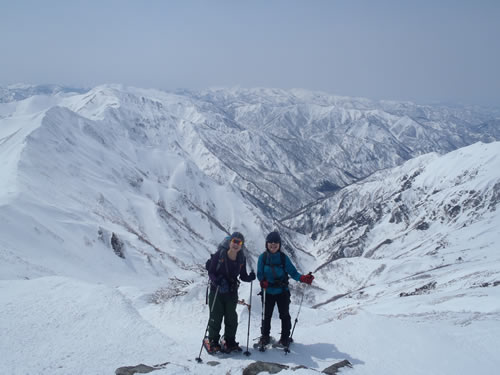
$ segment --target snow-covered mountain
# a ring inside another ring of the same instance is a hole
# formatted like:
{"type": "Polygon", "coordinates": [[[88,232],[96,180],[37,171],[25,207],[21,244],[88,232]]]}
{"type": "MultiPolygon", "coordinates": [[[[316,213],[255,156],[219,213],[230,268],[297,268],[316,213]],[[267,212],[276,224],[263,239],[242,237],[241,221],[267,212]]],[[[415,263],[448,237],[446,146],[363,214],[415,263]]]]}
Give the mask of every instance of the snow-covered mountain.
{"type": "MultiPolygon", "coordinates": [[[[310,250],[316,257],[318,269],[326,288],[338,294],[346,290],[355,290],[369,285],[387,283],[406,277],[435,281],[434,274],[445,273],[455,277],[474,265],[474,271],[446,283],[446,290],[456,281],[459,289],[486,284],[491,286],[500,281],[499,257],[494,255],[500,233],[498,208],[500,204],[500,142],[488,144],[479,143],[440,156],[433,153],[413,159],[398,167],[378,172],[361,182],[350,185],[328,198],[311,205],[280,223],[288,229],[310,235],[315,241],[310,250]],[[339,279],[335,276],[339,272],[351,275],[348,285],[342,277],[337,288],[331,288],[339,279]],[[364,274],[359,274],[351,268],[358,269],[361,263],[367,267],[364,274]],[[356,258],[354,262],[344,258],[356,258]]],[[[398,282],[402,292],[410,287],[405,283],[398,282]]]]}
{"type": "MultiPolygon", "coordinates": [[[[163,267],[169,267],[170,260],[184,269],[207,255],[222,235],[236,228],[248,233],[250,250],[255,252],[262,246],[261,233],[272,228],[274,220],[381,169],[401,164],[405,160],[428,151],[443,153],[482,138],[485,134],[478,131],[487,121],[489,115],[465,109],[434,108],[388,102],[376,103],[367,100],[336,97],[295,90],[217,90],[176,94],[109,85],[97,87],[83,94],[57,88],[48,95],[28,95],[46,92],[46,88],[17,88],[15,93],[27,99],[3,104],[0,112],[4,187],[0,192],[0,202],[14,202],[4,207],[6,217],[22,214],[23,220],[8,221],[6,241],[8,249],[19,247],[19,233],[30,244],[17,251],[30,251],[41,235],[50,238],[50,247],[40,265],[49,269],[57,263],[48,254],[59,260],[59,247],[78,255],[82,248],[109,256],[109,246],[129,262],[138,257],[137,263],[127,264],[138,272],[157,273],[163,267]],[[25,231],[27,221],[34,231],[25,231]],[[56,214],[61,217],[55,224],[53,219],[56,214]]],[[[309,232],[314,233],[321,229],[318,225],[309,232]]],[[[494,138],[496,133],[485,133],[494,138]]]]}
{"type": "Polygon", "coordinates": [[[60,93],[83,93],[89,90],[87,89],[72,87],[68,87],[57,85],[51,84],[41,85],[19,84],[15,84],[4,87],[0,87],[0,103],[6,103],[23,100],[30,97],[37,95],[54,95],[60,93]]]}
{"type": "MultiPolygon", "coordinates": [[[[8,268],[9,275],[16,277],[31,277],[34,269],[43,269],[42,274],[81,274],[90,270],[93,278],[96,266],[106,271],[116,260],[115,254],[125,260],[118,264],[121,275],[170,273],[172,267],[190,269],[210,254],[223,236],[235,228],[249,234],[248,247],[255,250],[258,236],[264,225],[252,206],[242,198],[242,194],[228,183],[218,184],[195,164],[211,158],[199,145],[200,141],[192,126],[174,118],[175,111],[183,112],[182,105],[176,103],[185,99],[156,92],[163,100],[164,105],[177,107],[172,111],[162,109],[158,102],[112,88],[103,87],[83,95],[34,96],[20,102],[13,102],[2,106],[2,133],[3,187],[0,197],[0,216],[5,219],[3,240],[8,259],[19,266],[8,268]],[[37,253],[43,253],[44,257],[33,257],[37,253]]],[[[106,277],[109,272],[98,272],[106,277]]]]}
{"type": "Polygon", "coordinates": [[[479,140],[499,140],[499,132],[484,132],[485,128],[496,128],[489,123],[495,118],[493,113],[480,112],[465,108],[419,106],[411,103],[377,102],[361,99],[332,96],[300,90],[288,90],[255,89],[251,90],[212,90],[200,92],[182,92],[197,99],[203,104],[201,112],[216,114],[216,123],[202,130],[205,146],[219,158],[229,168],[239,174],[234,183],[251,196],[253,201],[265,210],[272,206],[271,215],[278,218],[323,195],[363,178],[378,170],[396,166],[409,159],[430,152],[444,153],[473,143],[479,140]],[[232,148],[221,150],[219,139],[232,143],[232,148]]]}
{"type": "MultiPolygon", "coordinates": [[[[292,315],[305,292],[294,355],[253,353],[251,358],[230,359],[213,368],[203,365],[202,373],[238,373],[255,359],[306,366],[317,371],[338,360],[348,359],[355,367],[342,370],[354,374],[417,374],[470,373],[480,360],[479,373],[490,373],[499,366],[500,306],[499,301],[500,261],[496,247],[500,236],[500,152],[498,112],[467,108],[431,106],[331,96],[302,90],[248,89],[164,92],[105,84],[87,91],[60,88],[12,87],[0,89],[0,302],[1,356],[0,373],[22,374],[109,373],[127,364],[174,362],[156,373],[201,373],[194,360],[206,323],[204,261],[224,236],[234,230],[245,232],[250,267],[254,266],[268,230],[280,228],[286,250],[302,272],[315,271],[316,279],[311,289],[292,284],[292,315]],[[453,364],[447,358],[453,353],[459,357],[453,364]]],[[[257,302],[252,308],[251,339],[258,335],[260,307],[257,302]]],[[[240,310],[240,343],[243,339],[248,310],[240,310]]],[[[249,298],[250,288],[244,283],[239,297],[249,298]]],[[[288,370],[282,373],[310,373],[314,370],[288,370]]]]}
{"type": "MultiPolygon", "coordinates": [[[[420,106],[411,103],[377,102],[361,99],[340,97],[300,90],[243,89],[198,91],[181,91],[177,95],[149,90],[140,90],[109,85],[96,87],[80,97],[80,102],[69,109],[93,121],[119,122],[131,130],[128,135],[134,142],[155,143],[166,132],[179,138],[169,146],[185,153],[202,171],[220,184],[229,180],[256,206],[270,216],[277,218],[290,214],[301,206],[384,168],[394,167],[411,158],[430,152],[444,153],[480,141],[499,140],[497,113],[464,108],[420,106]]],[[[16,95],[24,98],[37,90],[31,88],[24,92],[17,90],[16,95]]]]}

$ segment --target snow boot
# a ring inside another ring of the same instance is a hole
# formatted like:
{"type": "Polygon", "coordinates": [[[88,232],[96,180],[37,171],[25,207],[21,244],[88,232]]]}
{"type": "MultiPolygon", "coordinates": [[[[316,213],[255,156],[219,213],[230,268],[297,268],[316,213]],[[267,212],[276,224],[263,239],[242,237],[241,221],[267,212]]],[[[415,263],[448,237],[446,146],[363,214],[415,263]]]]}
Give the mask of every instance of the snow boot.
{"type": "Polygon", "coordinates": [[[282,336],[279,341],[277,345],[277,346],[285,348],[288,348],[289,346],[293,341],[294,340],[290,337],[286,336],[282,336]]]}
{"type": "Polygon", "coordinates": [[[270,337],[266,335],[264,336],[265,335],[261,336],[260,341],[259,339],[258,345],[263,347],[264,346],[268,345],[270,342],[270,337]]]}
{"type": "Polygon", "coordinates": [[[226,340],[225,339],[221,340],[221,352],[227,353],[236,352],[242,352],[242,348],[240,347],[238,342],[236,342],[233,338],[232,340],[230,339],[226,340]]]}
{"type": "Polygon", "coordinates": [[[287,337],[282,337],[281,339],[280,337],[279,344],[280,346],[287,347],[289,344],[289,338],[287,337]]]}
{"type": "Polygon", "coordinates": [[[262,335],[259,340],[253,344],[253,348],[263,352],[271,345],[276,343],[276,341],[273,337],[265,335],[262,335]]]}
{"type": "Polygon", "coordinates": [[[207,352],[207,353],[212,355],[217,353],[221,351],[221,347],[217,341],[211,340],[207,337],[204,340],[203,345],[207,352]]]}

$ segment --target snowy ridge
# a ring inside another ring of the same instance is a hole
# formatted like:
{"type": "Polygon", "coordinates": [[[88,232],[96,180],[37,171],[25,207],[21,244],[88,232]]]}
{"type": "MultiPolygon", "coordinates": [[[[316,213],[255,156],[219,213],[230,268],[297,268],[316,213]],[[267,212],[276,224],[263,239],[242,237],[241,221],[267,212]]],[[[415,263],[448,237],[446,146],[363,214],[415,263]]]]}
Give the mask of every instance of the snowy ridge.
{"type": "MultiPolygon", "coordinates": [[[[21,182],[15,192],[19,196],[1,209],[7,223],[3,240],[6,249],[15,248],[24,260],[31,259],[37,238],[44,237],[50,246],[37,250],[45,252],[45,257],[38,260],[38,266],[48,269],[56,268],[56,274],[78,274],[92,268],[115,269],[102,261],[116,262],[114,251],[125,259],[125,264],[118,265],[119,273],[127,276],[122,267],[146,275],[170,274],[172,267],[194,268],[206,258],[223,236],[236,227],[249,234],[249,249],[255,251],[252,245],[252,234],[261,230],[256,224],[261,220],[252,213],[253,208],[244,203],[239,193],[230,187],[216,184],[193,164],[174,139],[162,132],[169,129],[123,127],[120,119],[105,121],[97,119],[103,113],[109,113],[117,104],[113,101],[106,101],[97,106],[87,95],[62,100],[55,106],[43,112],[36,126],[30,123],[30,133],[16,142],[19,160],[12,158],[9,164],[13,166],[9,174],[21,182]],[[89,117],[83,117],[65,107],[77,107],[89,117]],[[160,143],[153,146],[143,140],[149,136],[160,143]],[[83,257],[88,266],[82,267],[82,248],[88,253],[83,257]],[[59,256],[68,251],[75,259],[59,256]],[[81,103],[94,104],[92,108],[81,103]],[[63,263],[54,259],[65,259],[63,263]]],[[[31,271],[12,268],[7,273],[21,277],[29,277],[31,271]]],[[[23,129],[22,118],[18,129],[23,129]]]]}

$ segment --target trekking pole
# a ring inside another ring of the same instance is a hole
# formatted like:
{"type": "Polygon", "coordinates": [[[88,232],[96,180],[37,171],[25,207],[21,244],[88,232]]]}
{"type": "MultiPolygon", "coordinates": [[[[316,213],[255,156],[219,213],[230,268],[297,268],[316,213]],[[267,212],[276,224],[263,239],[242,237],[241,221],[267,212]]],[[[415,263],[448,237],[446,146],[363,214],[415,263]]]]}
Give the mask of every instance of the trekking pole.
{"type": "Polygon", "coordinates": [[[212,304],[210,310],[210,314],[209,319],[207,323],[206,329],[202,340],[202,344],[200,349],[199,356],[196,358],[194,359],[199,363],[201,363],[202,362],[201,355],[203,348],[204,341],[208,331],[211,315],[216,301],[219,289],[219,286],[217,286],[212,304]]]}
{"type": "MultiPolygon", "coordinates": [[[[298,321],[298,317],[300,313],[305,293],[305,288],[308,286],[304,286],[303,290],[302,291],[302,295],[301,300],[299,305],[299,309],[295,320],[294,323],[290,337],[288,341],[288,345],[287,346],[284,350],[285,352],[285,356],[289,351],[290,353],[289,346],[292,339],[295,328],[298,321]]],[[[312,275],[312,272],[309,272],[309,275],[312,275]]]]}
{"type": "Polygon", "coordinates": [[[208,304],[209,289],[210,287],[210,279],[208,279],[206,291],[206,299],[205,304],[209,305],[208,304]]]}
{"type": "MultiPolygon", "coordinates": [[[[248,356],[251,354],[248,349],[249,343],[249,339],[250,323],[251,313],[252,295],[253,281],[251,281],[250,293],[248,309],[250,310],[248,312],[249,316],[248,320],[247,339],[247,348],[246,352],[243,353],[247,356],[248,356]]],[[[250,271],[253,272],[253,271],[254,270],[250,271]]]]}
{"type": "MultiPolygon", "coordinates": [[[[263,299],[262,297],[263,303],[262,313],[261,328],[261,334],[262,336],[262,330],[264,326],[265,317],[266,299],[266,293],[267,289],[262,289],[262,293],[263,299]]],[[[259,350],[259,351],[264,352],[265,350],[263,342],[261,337],[261,344],[259,350]]]]}

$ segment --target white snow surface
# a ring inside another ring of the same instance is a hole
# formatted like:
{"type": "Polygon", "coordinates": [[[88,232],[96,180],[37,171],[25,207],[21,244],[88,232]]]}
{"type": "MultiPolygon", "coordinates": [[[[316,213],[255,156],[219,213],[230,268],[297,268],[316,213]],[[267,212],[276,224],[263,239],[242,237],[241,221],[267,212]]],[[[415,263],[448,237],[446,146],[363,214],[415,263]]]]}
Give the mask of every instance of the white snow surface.
{"type": "MultiPolygon", "coordinates": [[[[392,200],[405,175],[415,175],[411,188],[401,192],[401,199],[412,209],[405,223],[389,223],[392,206],[388,206],[365,240],[363,256],[340,259],[320,269],[311,288],[292,281],[291,322],[298,318],[290,354],[272,348],[263,354],[252,348],[250,357],[239,354],[217,359],[202,352],[203,364],[196,362],[209,313],[205,300],[206,275],[202,265],[227,233],[237,229],[245,234],[251,269],[262,249],[266,232],[278,224],[251,203],[241,188],[238,172],[226,167],[203,144],[196,127],[217,124],[217,114],[195,111],[188,96],[105,84],[86,93],[38,95],[0,105],[0,374],[24,375],[113,374],[118,367],[171,362],[153,374],[238,374],[256,359],[293,366],[304,365],[310,369],[282,370],[280,374],[312,374],[346,358],[354,367],[341,369],[342,374],[400,375],[497,374],[500,367],[500,208],[496,202],[500,199],[500,142],[478,143],[443,155],[427,154],[396,167],[375,173],[365,180],[342,189],[344,203],[352,199],[352,213],[377,199],[392,200]],[[452,203],[463,208],[450,219],[439,219],[452,203]],[[116,255],[111,245],[113,234],[120,240],[124,258],[116,255]],[[399,294],[412,292],[433,281],[434,287],[406,297],[399,294]],[[428,230],[414,229],[424,219],[431,222],[428,230]],[[483,204],[469,203],[476,196],[484,197],[483,204]],[[212,359],[221,363],[213,367],[205,364],[212,359]],[[393,242],[378,247],[387,238],[393,242]]],[[[301,272],[312,271],[326,262],[344,228],[331,230],[327,219],[334,219],[339,206],[335,196],[324,201],[322,217],[312,209],[301,216],[311,218],[322,231],[314,242],[309,235],[281,228],[302,251],[292,255],[301,272]]],[[[345,117],[355,116],[367,103],[360,99],[316,97],[312,92],[290,91],[317,105],[343,105],[345,117]]],[[[248,302],[251,297],[250,344],[259,337],[262,310],[255,281],[251,296],[249,283],[242,283],[239,296],[248,302]]],[[[237,339],[246,350],[248,309],[240,304],[237,339]]],[[[249,101],[236,116],[260,117],[261,104],[249,101]]],[[[276,310],[272,324],[272,336],[279,336],[280,324],[276,310]]],[[[235,140],[253,142],[252,137],[243,130],[235,140]]],[[[287,105],[280,93],[275,95],[280,104],[287,105]]],[[[235,93],[216,92],[226,98],[235,93]]]]}

